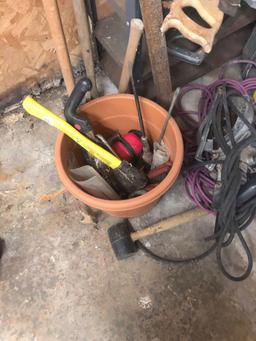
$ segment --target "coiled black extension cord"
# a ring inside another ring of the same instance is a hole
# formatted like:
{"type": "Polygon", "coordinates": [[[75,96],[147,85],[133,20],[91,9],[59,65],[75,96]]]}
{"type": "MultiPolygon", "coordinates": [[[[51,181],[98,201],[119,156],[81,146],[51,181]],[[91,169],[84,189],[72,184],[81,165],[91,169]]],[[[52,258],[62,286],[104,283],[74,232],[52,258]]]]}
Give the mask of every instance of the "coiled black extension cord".
{"type": "Polygon", "coordinates": [[[185,263],[202,259],[207,256],[215,250],[218,265],[225,276],[229,279],[235,281],[241,281],[245,279],[250,275],[253,265],[253,260],[251,252],[244,238],[242,233],[251,223],[256,213],[256,196],[238,206],[237,201],[241,187],[242,172],[240,168],[240,156],[242,151],[250,145],[256,143],[256,130],[252,124],[246,119],[243,113],[235,108],[233,102],[229,100],[233,96],[240,96],[253,111],[253,107],[249,98],[242,97],[234,92],[228,93],[226,87],[222,86],[217,90],[215,101],[213,101],[215,109],[212,115],[212,130],[214,142],[222,151],[225,155],[225,159],[205,162],[206,163],[222,163],[221,180],[221,186],[219,194],[215,204],[216,218],[214,232],[212,236],[205,238],[207,241],[212,240],[213,244],[208,250],[194,257],[184,259],[180,258],[175,259],[171,258],[161,257],[150,250],[140,241],[137,242],[139,247],[150,256],[159,261],[174,263],[185,263]],[[236,236],[237,236],[247,257],[247,266],[244,272],[240,276],[235,276],[228,272],[223,262],[222,251],[231,244],[236,236]],[[250,132],[250,136],[239,142],[236,142],[232,126],[232,119],[231,114],[236,114],[248,128],[250,132]],[[223,123],[223,112],[224,114],[225,123],[223,123]]]}

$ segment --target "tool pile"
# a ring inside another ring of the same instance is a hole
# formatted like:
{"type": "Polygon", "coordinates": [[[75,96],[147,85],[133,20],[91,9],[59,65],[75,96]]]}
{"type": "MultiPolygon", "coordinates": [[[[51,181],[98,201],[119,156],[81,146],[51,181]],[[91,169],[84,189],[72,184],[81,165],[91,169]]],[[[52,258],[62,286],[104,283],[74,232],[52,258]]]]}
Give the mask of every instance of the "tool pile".
{"type": "Polygon", "coordinates": [[[214,232],[207,240],[213,240],[213,244],[206,254],[216,249],[217,262],[225,276],[232,280],[241,281],[248,277],[252,269],[253,262],[251,253],[242,233],[250,224],[255,216],[256,210],[256,141],[254,92],[256,87],[256,78],[245,78],[240,80],[225,78],[226,67],[231,65],[240,64],[244,67],[252,66],[256,67],[256,63],[249,60],[236,60],[224,65],[218,79],[212,84],[207,86],[196,84],[183,88],[179,99],[179,107],[178,118],[181,122],[185,144],[185,152],[187,163],[184,170],[185,184],[186,190],[189,196],[197,205],[210,212],[216,213],[216,220],[214,232]],[[229,246],[237,236],[247,257],[247,267],[242,275],[236,276],[227,271],[222,258],[223,249],[229,246]],[[182,104],[182,100],[185,94],[195,90],[201,91],[202,95],[200,99],[197,112],[184,110],[182,104]]]}
{"type": "Polygon", "coordinates": [[[91,90],[91,83],[88,78],[84,78],[79,81],[72,92],[65,106],[64,115],[67,121],[65,121],[42,106],[29,96],[23,102],[23,106],[27,112],[45,121],[63,132],[74,140],[82,147],[81,152],[83,158],[82,162],[73,162],[69,170],[69,174],[72,179],[82,190],[96,197],[109,200],[115,200],[131,198],[144,194],[156,187],[165,177],[171,169],[172,165],[168,151],[164,144],[163,139],[171,113],[177,94],[173,98],[169,114],[166,120],[161,133],[161,147],[165,149],[164,158],[159,160],[159,150],[153,152],[153,147],[146,135],[143,120],[139,97],[136,91],[132,73],[131,73],[134,95],[134,101],[137,109],[140,126],[140,130],[131,130],[122,136],[115,130],[110,138],[106,139],[102,135],[95,133],[90,123],[84,114],[79,113],[79,106],[87,91],[91,90]],[[152,165],[152,159],[158,159],[158,164],[152,165]]]}
{"type": "Polygon", "coordinates": [[[142,195],[156,187],[165,177],[172,167],[169,152],[164,143],[163,138],[177,98],[180,92],[178,105],[179,109],[177,116],[182,130],[185,143],[185,163],[183,172],[187,193],[194,202],[205,211],[216,214],[215,232],[205,240],[213,240],[212,246],[200,255],[186,259],[168,259],[153,253],[139,239],[169,228],[194,217],[203,215],[202,210],[196,209],[150,227],[134,235],[128,222],[109,229],[109,237],[117,257],[121,259],[135,252],[138,246],[152,257],[158,260],[177,263],[201,259],[215,250],[218,264],[225,276],[232,280],[239,281],[248,277],[252,269],[253,262],[251,253],[242,233],[251,223],[256,213],[256,140],[254,91],[256,87],[256,78],[245,78],[241,80],[225,78],[226,66],[233,64],[241,64],[247,69],[248,65],[256,67],[256,63],[249,60],[237,60],[224,65],[218,80],[208,86],[196,84],[175,90],[169,110],[157,141],[151,143],[145,131],[140,99],[135,88],[132,70],[129,70],[140,129],[132,129],[122,136],[118,131],[113,131],[111,138],[106,138],[94,131],[85,113],[79,113],[79,106],[87,91],[91,90],[91,82],[86,78],[79,80],[68,100],[64,111],[65,121],[42,106],[29,96],[24,100],[23,105],[27,112],[45,121],[63,132],[81,146],[82,163],[69,167],[69,174],[72,179],[82,190],[96,197],[109,200],[122,200],[142,195]],[[223,248],[230,246],[235,237],[238,237],[247,257],[247,267],[242,275],[236,276],[227,271],[222,258],[223,248]],[[182,100],[187,93],[196,90],[202,92],[197,111],[188,111],[183,109],[182,100]]]}

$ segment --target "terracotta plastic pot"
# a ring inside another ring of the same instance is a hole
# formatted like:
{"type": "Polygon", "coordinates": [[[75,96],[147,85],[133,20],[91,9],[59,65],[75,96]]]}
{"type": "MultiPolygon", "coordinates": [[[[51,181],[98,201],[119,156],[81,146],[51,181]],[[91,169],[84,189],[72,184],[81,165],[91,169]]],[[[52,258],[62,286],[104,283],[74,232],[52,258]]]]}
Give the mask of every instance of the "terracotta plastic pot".
{"type": "MultiPolygon", "coordinates": [[[[68,137],[61,133],[57,139],[55,149],[55,158],[57,170],[60,178],[67,190],[78,199],[90,207],[105,211],[111,215],[123,217],[133,217],[141,215],[150,210],[164,193],[172,186],[179,174],[183,159],[183,143],[181,133],[174,119],[170,119],[166,132],[164,140],[169,150],[173,164],[172,168],[164,180],[152,190],[145,194],[135,198],[124,200],[105,200],[94,197],[81,190],[71,179],[68,171],[71,159],[75,156],[79,157],[80,154],[78,145],[68,137]]],[[[91,101],[81,106],[80,111],[81,115],[85,114],[90,121],[95,131],[107,137],[112,135],[114,131],[118,131],[122,134],[126,133],[131,129],[139,129],[137,114],[133,96],[126,94],[119,94],[117,95],[105,96],[91,101]]],[[[150,139],[154,140],[158,139],[163,122],[167,114],[166,110],[155,103],[145,98],[141,98],[141,104],[146,132],[150,139]]]]}

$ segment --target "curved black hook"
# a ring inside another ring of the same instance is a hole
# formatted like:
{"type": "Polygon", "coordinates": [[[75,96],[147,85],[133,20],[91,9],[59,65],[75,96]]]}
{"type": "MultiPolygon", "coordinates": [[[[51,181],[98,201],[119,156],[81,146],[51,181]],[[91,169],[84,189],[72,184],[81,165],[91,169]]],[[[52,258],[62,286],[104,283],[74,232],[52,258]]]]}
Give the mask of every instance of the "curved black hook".
{"type": "Polygon", "coordinates": [[[82,78],[76,85],[73,90],[65,106],[64,113],[65,119],[66,117],[67,122],[73,126],[83,134],[85,135],[92,131],[92,128],[88,120],[84,117],[80,117],[77,113],[77,109],[80,104],[86,93],[87,92],[91,90],[92,86],[92,85],[91,81],[87,78],[82,78]]]}

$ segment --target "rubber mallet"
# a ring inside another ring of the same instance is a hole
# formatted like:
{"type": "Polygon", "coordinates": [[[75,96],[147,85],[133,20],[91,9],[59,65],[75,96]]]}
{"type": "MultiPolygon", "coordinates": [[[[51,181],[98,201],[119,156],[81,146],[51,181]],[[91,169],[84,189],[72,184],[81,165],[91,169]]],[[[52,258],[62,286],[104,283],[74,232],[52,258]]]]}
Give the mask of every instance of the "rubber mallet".
{"type": "Polygon", "coordinates": [[[142,230],[134,231],[132,226],[128,220],[126,220],[113,226],[109,228],[108,233],[111,244],[117,259],[121,260],[126,258],[130,256],[138,250],[138,246],[136,241],[145,237],[174,228],[178,226],[192,221],[197,218],[208,214],[207,212],[199,208],[195,208],[190,210],[174,216],[150,226],[142,230]]]}

